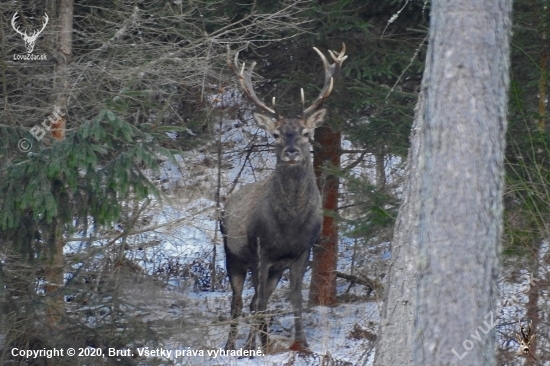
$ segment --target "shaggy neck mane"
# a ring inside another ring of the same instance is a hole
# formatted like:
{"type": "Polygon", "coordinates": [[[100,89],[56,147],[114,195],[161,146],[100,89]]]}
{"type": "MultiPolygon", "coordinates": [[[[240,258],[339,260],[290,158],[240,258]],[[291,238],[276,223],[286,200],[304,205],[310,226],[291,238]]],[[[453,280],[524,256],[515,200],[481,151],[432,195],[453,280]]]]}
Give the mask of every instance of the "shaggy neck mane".
{"type": "Polygon", "coordinates": [[[273,193],[271,202],[275,209],[286,216],[290,216],[295,217],[301,215],[306,211],[309,211],[311,205],[317,203],[311,198],[312,191],[315,192],[316,188],[316,182],[312,164],[308,155],[298,166],[290,166],[285,163],[278,163],[276,167],[272,183],[273,193]]]}

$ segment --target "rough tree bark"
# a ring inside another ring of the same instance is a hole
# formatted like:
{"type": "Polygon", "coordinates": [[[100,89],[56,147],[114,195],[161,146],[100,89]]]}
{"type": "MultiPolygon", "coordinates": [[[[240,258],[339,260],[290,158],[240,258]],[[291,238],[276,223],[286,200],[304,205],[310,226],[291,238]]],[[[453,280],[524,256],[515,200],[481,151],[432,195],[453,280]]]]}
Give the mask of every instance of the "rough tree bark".
{"type": "Polygon", "coordinates": [[[374,363],[375,366],[412,365],[412,340],[411,336],[413,320],[413,308],[415,301],[416,278],[414,269],[418,239],[417,235],[419,204],[419,155],[420,147],[423,143],[421,131],[424,125],[423,117],[424,101],[422,93],[420,93],[415,113],[415,117],[410,136],[411,144],[406,164],[406,169],[403,199],[396,222],[391,248],[391,258],[386,283],[387,294],[381,310],[381,323],[374,363]]]}
{"type": "Polygon", "coordinates": [[[323,208],[325,212],[320,240],[313,248],[312,275],[309,296],[309,306],[323,305],[331,306],[336,304],[336,273],[338,253],[338,225],[336,219],[336,212],[338,203],[339,187],[339,179],[336,175],[325,172],[322,168],[327,167],[340,169],[341,131],[333,131],[329,126],[321,126],[315,130],[315,140],[321,147],[314,152],[314,168],[318,181],[318,187],[322,196],[323,208]]]}
{"type": "Polygon", "coordinates": [[[69,69],[72,56],[72,43],[73,21],[74,16],[73,9],[73,0],[60,0],[59,7],[59,37],[57,41],[57,66],[54,90],[56,94],[55,99],[55,105],[59,107],[64,114],[62,118],[58,119],[52,128],[51,134],[55,139],[62,140],[65,136],[66,120],[70,86],[69,69]]]}
{"type": "Polygon", "coordinates": [[[381,335],[375,365],[495,365],[495,331],[493,327],[496,315],[499,238],[501,233],[504,147],[505,135],[509,61],[509,44],[511,0],[458,0],[451,2],[433,1],[432,8],[428,50],[419,103],[412,135],[408,179],[394,237],[387,301],[382,312],[381,335]]]}
{"type": "MultiPolygon", "coordinates": [[[[61,0],[59,4],[59,37],[57,41],[57,54],[58,62],[54,88],[55,98],[55,106],[61,110],[63,115],[56,122],[52,124],[51,134],[55,139],[60,140],[64,139],[69,93],[70,88],[69,81],[69,65],[72,54],[73,10],[73,0],[61,0]]],[[[62,220],[58,218],[56,223],[53,227],[55,246],[55,251],[52,259],[45,271],[46,285],[46,292],[53,295],[49,300],[47,313],[48,315],[47,320],[49,325],[53,327],[56,326],[64,310],[64,300],[60,290],[64,283],[64,278],[63,274],[64,264],[63,250],[65,242],[63,236],[63,225],[62,220]]]]}

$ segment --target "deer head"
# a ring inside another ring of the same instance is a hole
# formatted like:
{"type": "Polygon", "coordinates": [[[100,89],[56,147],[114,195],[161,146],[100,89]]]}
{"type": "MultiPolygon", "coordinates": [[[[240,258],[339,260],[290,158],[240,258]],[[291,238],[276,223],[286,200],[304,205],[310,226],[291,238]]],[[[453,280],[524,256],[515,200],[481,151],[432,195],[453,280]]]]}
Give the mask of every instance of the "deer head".
{"type": "Polygon", "coordinates": [[[49,19],[46,13],[44,16],[44,23],[42,27],[39,31],[34,30],[31,36],[27,35],[25,30],[24,32],[19,31],[19,26],[16,25],[16,21],[18,16],[18,12],[16,11],[12,18],[11,24],[13,28],[18,34],[22,36],[25,43],[26,50],[29,55],[33,51],[36,41],[38,37],[42,32],[45,28],[47,24],[49,19]]]}
{"type": "Polygon", "coordinates": [[[339,74],[343,62],[347,57],[344,43],[340,53],[328,51],[335,63],[329,64],[326,58],[317,48],[313,48],[321,58],[324,66],[325,74],[324,85],[318,97],[309,107],[305,108],[304,94],[301,88],[302,115],[297,118],[284,118],[275,109],[275,97],[272,102],[272,109],[263,103],[257,96],[252,86],[251,78],[256,62],[252,63],[246,72],[244,63],[240,66],[237,52],[232,63],[228,54],[228,63],[237,75],[243,90],[250,100],[256,104],[259,108],[268,113],[268,115],[254,113],[254,118],[258,125],[272,135],[275,141],[275,150],[278,164],[295,165],[302,163],[309,163],[309,138],[314,129],[321,125],[326,114],[326,109],[316,110],[331,93],[333,86],[333,78],[339,74]]]}
{"type": "Polygon", "coordinates": [[[521,335],[516,332],[516,338],[519,344],[519,348],[517,352],[518,355],[525,355],[529,354],[531,344],[535,338],[537,334],[531,334],[532,326],[532,321],[529,322],[526,332],[524,332],[524,328],[519,320],[520,331],[521,335]]]}

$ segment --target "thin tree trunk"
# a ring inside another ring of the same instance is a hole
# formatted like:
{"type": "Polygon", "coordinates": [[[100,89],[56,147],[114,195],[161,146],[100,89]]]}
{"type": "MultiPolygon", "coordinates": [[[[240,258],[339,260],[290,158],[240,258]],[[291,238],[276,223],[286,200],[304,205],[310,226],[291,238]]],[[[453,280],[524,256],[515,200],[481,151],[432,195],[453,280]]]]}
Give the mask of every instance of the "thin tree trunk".
{"type": "Polygon", "coordinates": [[[70,85],[69,72],[69,67],[72,57],[72,51],[73,13],[73,0],[60,0],[59,7],[59,37],[57,43],[57,62],[56,78],[54,88],[56,94],[55,105],[59,107],[63,113],[63,117],[59,118],[55,124],[53,124],[51,132],[54,138],[60,140],[64,139],[65,135],[67,112],[70,85]]]}
{"type": "Polygon", "coordinates": [[[548,56],[545,48],[541,48],[541,58],[540,65],[541,73],[539,81],[539,103],[538,107],[539,117],[538,125],[539,131],[544,132],[546,128],[545,125],[546,104],[547,102],[546,98],[547,76],[547,66],[548,56]]]}
{"type": "MultiPolygon", "coordinates": [[[[59,140],[64,139],[69,93],[69,64],[71,59],[72,53],[73,11],[73,0],[60,0],[59,7],[59,36],[57,44],[57,53],[58,63],[54,88],[55,96],[55,106],[61,110],[62,117],[53,124],[51,132],[53,137],[59,140]]],[[[53,327],[57,325],[64,310],[64,300],[60,290],[64,283],[64,261],[63,252],[64,244],[63,234],[63,223],[60,219],[56,219],[57,221],[53,231],[55,247],[52,260],[45,272],[46,284],[46,292],[53,295],[49,298],[47,320],[49,325],[53,327]]]]}
{"type": "Polygon", "coordinates": [[[550,5],[550,1],[546,1],[541,5],[542,13],[539,22],[540,35],[541,39],[540,62],[539,94],[539,103],[538,107],[539,117],[538,125],[539,131],[544,132],[546,128],[545,120],[546,121],[547,90],[548,68],[547,70],[548,56],[546,45],[548,21],[549,18],[548,13],[548,5],[550,5]]]}
{"type": "Polygon", "coordinates": [[[329,127],[323,126],[315,129],[315,139],[322,147],[316,150],[314,156],[314,167],[322,197],[324,213],[322,231],[319,243],[314,246],[313,252],[312,276],[309,297],[309,306],[322,305],[331,306],[336,304],[336,273],[338,253],[338,224],[336,220],[336,212],[338,204],[339,188],[339,178],[335,175],[327,172],[323,167],[330,167],[330,169],[340,169],[341,131],[334,131],[329,127]]]}
{"type": "MultiPolygon", "coordinates": [[[[527,293],[528,301],[526,305],[526,323],[529,324],[532,320],[531,333],[533,334],[537,334],[537,327],[541,320],[539,316],[539,288],[538,281],[534,281],[528,285],[529,289],[527,293]]],[[[536,354],[538,337],[536,337],[531,343],[529,349],[529,355],[526,356],[525,366],[538,366],[539,362],[536,354]]],[[[535,263],[532,273],[530,274],[530,278],[539,278],[539,273],[538,269],[539,265],[539,252],[540,246],[533,247],[533,255],[535,263]]]]}
{"type": "MultiPolygon", "coordinates": [[[[546,127],[547,81],[548,74],[547,71],[548,56],[546,48],[546,44],[547,21],[548,17],[547,10],[544,5],[542,6],[543,12],[539,21],[539,25],[541,41],[540,60],[539,94],[538,99],[538,128],[541,133],[545,133],[546,127]]],[[[532,325],[531,330],[532,334],[537,334],[536,330],[540,321],[539,312],[539,293],[537,284],[529,285],[529,290],[527,294],[528,298],[528,302],[526,306],[526,322],[532,321],[532,325]]],[[[538,363],[536,357],[537,337],[532,342],[529,348],[529,354],[526,359],[525,366],[536,366],[538,363]]],[[[535,266],[531,277],[538,278],[539,257],[540,253],[540,243],[533,248],[533,257],[535,262],[535,266]]],[[[550,4],[548,1],[546,3],[550,4]]]]}
{"type": "Polygon", "coordinates": [[[55,244],[55,251],[53,254],[52,259],[48,264],[45,270],[45,277],[46,281],[45,290],[48,295],[47,300],[47,322],[50,327],[56,327],[64,311],[64,301],[62,291],[62,287],[64,283],[64,262],[63,251],[64,243],[62,233],[63,224],[58,220],[53,229],[55,244]]]}
{"type": "MultiPolygon", "coordinates": [[[[548,5],[550,5],[550,1],[544,1],[542,7],[543,11],[539,20],[540,38],[541,36],[539,91],[538,111],[539,115],[538,127],[540,132],[544,133],[546,129],[546,107],[547,103],[548,55],[546,46],[548,21],[549,17],[548,12],[548,5]]],[[[541,320],[539,316],[539,290],[536,283],[530,286],[527,294],[528,298],[528,302],[526,306],[526,318],[527,322],[533,321],[531,332],[537,334],[536,330],[538,325],[541,320]]],[[[524,366],[537,366],[536,354],[537,344],[537,338],[535,338],[530,345],[530,351],[524,366]]],[[[533,278],[538,278],[538,269],[540,265],[540,243],[534,247],[533,255],[535,262],[535,266],[532,275],[533,278]]]]}
{"type": "Polygon", "coordinates": [[[384,147],[380,147],[379,152],[375,153],[376,167],[376,184],[378,189],[380,190],[384,189],[386,183],[385,164],[385,151],[384,147]]]}

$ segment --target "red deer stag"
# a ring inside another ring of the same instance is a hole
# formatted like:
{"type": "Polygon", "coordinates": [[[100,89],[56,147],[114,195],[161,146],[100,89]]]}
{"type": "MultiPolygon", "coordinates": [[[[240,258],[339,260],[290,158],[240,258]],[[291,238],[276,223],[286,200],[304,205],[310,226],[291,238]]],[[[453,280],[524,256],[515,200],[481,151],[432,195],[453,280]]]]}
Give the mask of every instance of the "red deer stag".
{"type": "MultiPolygon", "coordinates": [[[[234,349],[237,332],[237,318],[241,315],[243,286],[247,272],[251,271],[255,291],[250,307],[252,313],[258,314],[261,318],[259,329],[263,350],[268,350],[267,320],[265,314],[268,300],[280,280],[285,269],[290,269],[290,300],[294,310],[295,326],[295,338],[291,350],[306,350],[308,346],[302,322],[302,282],[311,248],[319,236],[322,223],[322,205],[311,161],[309,140],[314,129],[321,125],[326,113],[325,109],[316,110],[331,93],[333,86],[333,79],[340,71],[342,63],[347,58],[344,44],[341,53],[329,52],[334,61],[331,65],[318,49],[314,48],[321,58],[325,69],[324,87],[312,105],[305,109],[302,89],[302,115],[297,118],[284,118],[260,101],[253,89],[251,78],[256,62],[247,70],[239,65],[238,51],[232,64],[228,54],[228,63],[238,76],[245,93],[258,107],[271,115],[254,113],[254,118],[258,125],[272,135],[275,141],[276,165],[274,174],[265,180],[244,186],[227,201],[222,221],[226,259],[226,266],[232,290],[231,314],[232,318],[226,349],[234,349]]],[[[245,348],[255,350],[258,325],[252,325],[245,348]]]]}

